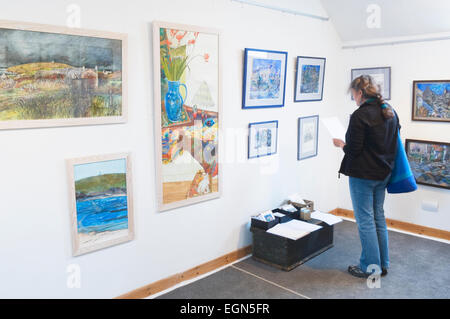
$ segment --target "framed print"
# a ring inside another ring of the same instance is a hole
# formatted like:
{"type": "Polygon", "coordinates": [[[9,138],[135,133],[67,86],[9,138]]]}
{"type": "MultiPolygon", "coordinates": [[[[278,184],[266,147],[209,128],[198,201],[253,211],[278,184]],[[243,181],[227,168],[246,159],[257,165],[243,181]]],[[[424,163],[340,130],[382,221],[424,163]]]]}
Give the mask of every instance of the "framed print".
{"type": "Polygon", "coordinates": [[[134,227],[132,187],[130,154],[113,154],[72,159],[66,161],[69,180],[69,190],[71,213],[71,220],[73,255],[76,256],[125,242],[134,239],[134,227]]]}
{"type": "Polygon", "coordinates": [[[431,80],[427,81],[413,81],[413,95],[412,102],[413,100],[412,113],[412,120],[421,121],[450,122],[450,80],[431,80]]]}
{"type": "Polygon", "coordinates": [[[157,195],[159,212],[220,197],[221,190],[221,172],[219,164],[219,133],[221,117],[222,99],[221,87],[222,83],[221,66],[221,34],[219,30],[194,26],[159,22],[153,22],[154,58],[154,76],[155,116],[157,195]]]}
{"type": "Polygon", "coordinates": [[[285,90],[287,59],[287,52],[272,51],[246,48],[244,56],[243,102],[242,109],[256,108],[277,107],[283,107],[285,99],[285,90]]]}
{"type": "Polygon", "coordinates": [[[297,64],[295,85],[294,98],[294,102],[317,101],[321,101],[323,96],[323,92],[325,68],[326,58],[312,57],[297,56],[297,64]]]}
{"type": "MultiPolygon", "coordinates": [[[[384,100],[391,100],[391,67],[375,67],[373,68],[360,68],[351,70],[351,81],[358,77],[362,75],[370,75],[375,81],[379,86],[380,90],[380,94],[383,96],[384,100]]],[[[353,99],[353,95],[351,98],[353,99]]]]}
{"type": "Polygon", "coordinates": [[[266,156],[275,154],[277,150],[278,121],[276,119],[275,121],[271,121],[250,123],[249,126],[248,151],[248,158],[254,158],[266,156]]]}
{"type": "Polygon", "coordinates": [[[318,152],[318,136],[319,118],[318,114],[313,116],[303,117],[298,118],[298,154],[297,159],[301,160],[312,157],[317,156],[318,152]]]}
{"type": "Polygon", "coordinates": [[[450,143],[442,142],[407,139],[405,142],[406,153],[413,173],[417,183],[418,184],[426,185],[436,187],[450,189],[450,143]]]}
{"type": "Polygon", "coordinates": [[[0,129],[13,129],[119,123],[124,123],[127,119],[127,35],[124,34],[19,22],[0,21],[0,129]]]}

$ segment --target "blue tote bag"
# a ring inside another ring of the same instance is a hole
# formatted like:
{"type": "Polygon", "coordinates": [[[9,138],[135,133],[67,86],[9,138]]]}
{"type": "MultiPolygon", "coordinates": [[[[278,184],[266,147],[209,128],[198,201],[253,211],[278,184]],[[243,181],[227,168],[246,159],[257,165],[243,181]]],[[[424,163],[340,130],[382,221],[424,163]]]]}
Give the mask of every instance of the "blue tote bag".
{"type": "Polygon", "coordinates": [[[397,152],[394,164],[394,167],[391,173],[391,177],[388,183],[387,188],[388,193],[405,193],[414,191],[418,188],[413,174],[409,164],[405,149],[401,140],[399,130],[397,133],[397,152]]]}

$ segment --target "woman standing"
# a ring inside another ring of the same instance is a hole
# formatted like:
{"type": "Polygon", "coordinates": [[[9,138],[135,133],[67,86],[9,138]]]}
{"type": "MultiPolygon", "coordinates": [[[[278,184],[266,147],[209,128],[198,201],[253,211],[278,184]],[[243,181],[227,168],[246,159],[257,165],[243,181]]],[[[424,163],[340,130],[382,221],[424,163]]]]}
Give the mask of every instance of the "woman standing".
{"type": "Polygon", "coordinates": [[[388,236],[383,207],[385,196],[385,190],[393,168],[397,146],[397,132],[400,127],[398,118],[391,106],[385,103],[372,77],[364,75],[353,80],[349,88],[359,108],[351,115],[349,126],[345,136],[346,142],[338,139],[333,139],[334,145],[342,148],[345,154],[340,167],[339,173],[349,176],[350,191],[354,213],[358,228],[362,249],[359,265],[349,266],[348,270],[351,275],[358,277],[366,278],[374,272],[385,276],[389,267],[388,236]]]}

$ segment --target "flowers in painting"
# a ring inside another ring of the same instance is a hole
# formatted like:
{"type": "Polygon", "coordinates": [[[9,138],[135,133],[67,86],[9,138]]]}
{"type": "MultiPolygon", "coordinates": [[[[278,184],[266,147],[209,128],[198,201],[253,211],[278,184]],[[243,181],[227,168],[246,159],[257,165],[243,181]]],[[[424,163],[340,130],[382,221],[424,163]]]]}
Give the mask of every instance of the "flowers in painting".
{"type": "Polygon", "coordinates": [[[199,55],[191,56],[194,51],[195,45],[199,35],[199,32],[193,32],[171,29],[164,29],[164,33],[161,34],[161,39],[160,43],[161,51],[161,67],[166,77],[169,81],[179,81],[193,59],[197,57],[202,56],[205,62],[208,62],[210,57],[208,53],[204,53],[203,55],[199,55]]]}

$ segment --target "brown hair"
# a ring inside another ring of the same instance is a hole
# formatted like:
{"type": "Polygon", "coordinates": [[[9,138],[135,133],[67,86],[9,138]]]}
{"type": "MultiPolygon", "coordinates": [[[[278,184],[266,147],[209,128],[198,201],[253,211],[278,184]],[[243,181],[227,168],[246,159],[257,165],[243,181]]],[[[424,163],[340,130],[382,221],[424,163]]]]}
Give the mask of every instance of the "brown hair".
{"type": "Polygon", "coordinates": [[[349,90],[353,89],[356,91],[362,90],[362,94],[365,99],[374,98],[379,102],[381,109],[382,114],[385,119],[394,118],[394,113],[392,108],[390,105],[386,104],[382,96],[379,92],[380,92],[380,87],[375,82],[373,78],[369,75],[361,75],[353,80],[350,85],[349,90]]]}

